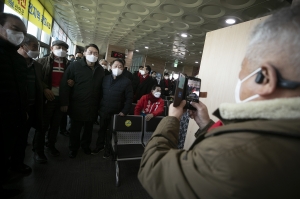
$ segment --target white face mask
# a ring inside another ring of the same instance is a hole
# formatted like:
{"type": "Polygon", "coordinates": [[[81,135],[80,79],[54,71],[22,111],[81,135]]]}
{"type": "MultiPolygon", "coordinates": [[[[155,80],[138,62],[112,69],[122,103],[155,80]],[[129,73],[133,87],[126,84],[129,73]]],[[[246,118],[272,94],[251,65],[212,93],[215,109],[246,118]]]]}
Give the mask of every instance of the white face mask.
{"type": "Polygon", "coordinates": [[[24,34],[21,32],[16,31],[8,29],[6,29],[7,37],[7,39],[8,41],[16,46],[20,45],[24,39],[24,34]]]}
{"type": "Polygon", "coordinates": [[[166,80],[170,78],[167,76],[164,77],[166,80]]]}
{"type": "Polygon", "coordinates": [[[100,65],[105,69],[107,69],[107,66],[105,65],[100,65]]]}
{"type": "Polygon", "coordinates": [[[139,71],[141,75],[145,75],[145,71],[143,70],[139,70],[139,71]]]}
{"type": "Polygon", "coordinates": [[[92,54],[90,55],[86,55],[86,59],[90,62],[93,63],[97,61],[98,59],[98,57],[97,57],[92,54]]]}
{"type": "Polygon", "coordinates": [[[34,59],[38,57],[40,53],[38,52],[40,51],[33,51],[29,50],[27,53],[27,54],[29,57],[34,59]]]}
{"type": "Polygon", "coordinates": [[[154,97],[159,98],[161,96],[161,92],[155,92],[153,93],[154,97]]]}
{"type": "Polygon", "coordinates": [[[58,57],[66,57],[66,51],[62,49],[56,49],[54,50],[53,51],[54,55],[58,57]]]}
{"type": "Polygon", "coordinates": [[[113,70],[112,68],[112,73],[114,76],[118,76],[122,74],[123,70],[122,70],[118,68],[114,68],[113,70]]]}
{"type": "Polygon", "coordinates": [[[259,95],[257,94],[249,97],[243,100],[240,99],[240,92],[241,84],[248,79],[259,72],[262,69],[260,68],[259,68],[247,76],[242,80],[238,79],[238,81],[236,85],[235,92],[235,99],[236,103],[240,103],[247,102],[259,97],[259,95]]]}

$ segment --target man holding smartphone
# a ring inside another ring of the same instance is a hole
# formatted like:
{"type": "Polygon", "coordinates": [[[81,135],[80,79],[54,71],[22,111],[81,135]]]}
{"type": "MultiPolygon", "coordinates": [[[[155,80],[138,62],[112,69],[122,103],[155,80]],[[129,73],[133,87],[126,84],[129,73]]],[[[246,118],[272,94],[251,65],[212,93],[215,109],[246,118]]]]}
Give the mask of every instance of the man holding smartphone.
{"type": "Polygon", "coordinates": [[[170,104],[169,116],[164,118],[157,127],[146,147],[141,162],[138,177],[143,186],[153,198],[204,198],[215,199],[234,198],[238,199],[247,198],[263,199],[268,198],[299,198],[300,160],[300,66],[299,54],[295,53],[300,51],[300,5],[290,8],[285,8],[269,17],[254,29],[240,72],[235,95],[237,104],[223,103],[213,114],[221,120],[215,124],[210,118],[206,106],[202,103],[191,102],[190,104],[197,110],[189,111],[190,117],[194,119],[199,128],[196,134],[196,139],[188,151],[177,149],[178,140],[179,122],[186,103],[184,99],[177,108],[170,104]]]}

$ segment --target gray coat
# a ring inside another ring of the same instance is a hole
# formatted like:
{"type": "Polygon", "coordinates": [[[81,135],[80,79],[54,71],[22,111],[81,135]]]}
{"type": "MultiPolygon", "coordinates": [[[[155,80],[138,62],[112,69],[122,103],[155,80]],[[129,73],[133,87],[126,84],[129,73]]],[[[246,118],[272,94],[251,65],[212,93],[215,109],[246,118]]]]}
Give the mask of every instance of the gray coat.
{"type": "Polygon", "coordinates": [[[60,86],[60,98],[62,106],[69,106],[68,110],[71,118],[77,121],[92,121],[96,120],[98,113],[102,80],[104,76],[104,71],[102,67],[96,62],[94,71],[87,65],[85,57],[81,60],[71,63],[67,70],[65,72],[62,80],[60,86]],[[72,79],[75,83],[73,87],[69,87],[67,83],[67,79],[72,79]]]}

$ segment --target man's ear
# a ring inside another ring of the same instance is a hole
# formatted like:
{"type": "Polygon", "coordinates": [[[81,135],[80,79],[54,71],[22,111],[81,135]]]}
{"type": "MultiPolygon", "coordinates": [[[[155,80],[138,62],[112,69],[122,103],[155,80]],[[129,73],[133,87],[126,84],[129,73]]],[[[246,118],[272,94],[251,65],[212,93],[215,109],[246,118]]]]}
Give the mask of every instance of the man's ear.
{"type": "Polygon", "coordinates": [[[53,46],[52,47],[51,45],[50,50],[53,51],[53,46]]]}
{"type": "MultiPolygon", "coordinates": [[[[267,95],[273,94],[276,89],[277,85],[277,76],[276,71],[274,67],[268,64],[264,64],[261,68],[262,69],[261,72],[263,76],[261,81],[256,83],[261,85],[258,88],[258,94],[262,96],[267,95]]],[[[259,73],[258,75],[260,75],[259,73]]]]}

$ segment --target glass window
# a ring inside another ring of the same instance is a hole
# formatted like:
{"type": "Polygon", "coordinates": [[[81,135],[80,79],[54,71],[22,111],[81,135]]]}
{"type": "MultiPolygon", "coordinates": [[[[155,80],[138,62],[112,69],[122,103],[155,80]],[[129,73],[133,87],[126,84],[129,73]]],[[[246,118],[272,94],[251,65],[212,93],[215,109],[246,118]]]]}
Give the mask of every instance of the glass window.
{"type": "Polygon", "coordinates": [[[48,49],[43,47],[40,47],[40,53],[39,58],[41,58],[48,54],[48,49]]]}
{"type": "Polygon", "coordinates": [[[34,25],[34,24],[29,21],[28,20],[28,24],[27,33],[28,33],[36,37],[38,36],[38,27],[34,25]]]}
{"type": "Polygon", "coordinates": [[[24,18],[18,13],[14,10],[13,9],[6,5],[4,5],[4,13],[8,13],[13,14],[21,18],[22,19],[24,18]]]}
{"type": "Polygon", "coordinates": [[[42,31],[41,37],[41,41],[47,44],[51,43],[50,42],[50,34],[49,36],[46,32],[42,31]]]}
{"type": "Polygon", "coordinates": [[[59,35],[59,28],[58,24],[54,21],[53,21],[52,36],[53,37],[58,39],[59,35]]]}

